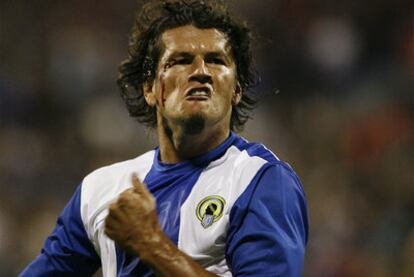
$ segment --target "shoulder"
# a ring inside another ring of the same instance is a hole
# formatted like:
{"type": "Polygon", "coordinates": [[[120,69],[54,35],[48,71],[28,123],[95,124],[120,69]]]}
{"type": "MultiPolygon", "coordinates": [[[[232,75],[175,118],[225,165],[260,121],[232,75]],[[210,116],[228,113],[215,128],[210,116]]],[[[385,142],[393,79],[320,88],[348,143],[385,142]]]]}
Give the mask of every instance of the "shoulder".
{"type": "Polygon", "coordinates": [[[154,156],[155,150],[151,150],[135,158],[128,160],[116,163],[96,169],[85,177],[85,181],[94,179],[111,178],[115,178],[119,176],[132,169],[141,173],[145,172],[146,169],[152,165],[154,156]]]}
{"type": "Polygon", "coordinates": [[[298,200],[305,201],[305,195],[301,181],[290,165],[284,162],[280,161],[277,163],[271,164],[256,176],[256,181],[254,195],[258,199],[253,201],[263,201],[267,199],[270,205],[276,204],[285,205],[285,203],[294,203],[298,200]]]}
{"type": "Polygon", "coordinates": [[[244,191],[240,196],[234,206],[233,210],[245,212],[256,205],[273,207],[275,211],[280,211],[290,205],[300,202],[300,206],[306,205],[305,193],[300,179],[290,165],[282,161],[264,163],[257,171],[244,191]]]}
{"type": "MultiPolygon", "coordinates": [[[[249,142],[241,137],[236,144],[237,148],[246,154],[250,160],[255,159],[263,161],[263,164],[257,172],[249,185],[249,187],[244,196],[248,198],[254,193],[256,196],[261,193],[264,198],[267,195],[279,196],[283,195],[286,197],[288,193],[304,195],[303,187],[299,178],[293,168],[288,163],[281,160],[270,150],[264,145],[259,143],[249,142]]],[[[247,164],[247,168],[251,165],[247,164]]]]}
{"type": "Polygon", "coordinates": [[[232,179],[232,182],[238,184],[243,183],[246,185],[240,190],[242,191],[246,188],[248,184],[255,183],[261,176],[264,172],[271,171],[275,171],[282,172],[294,179],[298,179],[291,166],[278,158],[275,154],[264,145],[259,143],[250,142],[243,138],[238,136],[236,136],[232,144],[221,158],[210,163],[206,170],[207,171],[215,172],[216,175],[227,176],[232,179]]]}
{"type": "Polygon", "coordinates": [[[133,173],[136,173],[141,180],[145,178],[146,175],[151,168],[155,151],[153,150],[145,153],[135,158],[110,165],[102,167],[92,172],[85,177],[82,184],[82,195],[86,196],[101,192],[107,192],[108,190],[115,191],[123,188],[122,183],[126,181],[129,184],[129,179],[133,173]]]}
{"type": "Polygon", "coordinates": [[[205,172],[213,176],[219,176],[226,179],[227,187],[232,190],[235,202],[239,198],[236,204],[243,203],[244,209],[248,207],[244,205],[249,201],[258,189],[265,197],[268,191],[272,194],[276,191],[281,190],[286,190],[299,193],[304,194],[300,180],[292,168],[289,164],[281,160],[270,150],[262,144],[256,143],[251,143],[241,137],[237,137],[236,141],[229,147],[224,155],[219,159],[213,162],[206,168],[205,172]]]}
{"type": "Polygon", "coordinates": [[[239,137],[234,145],[240,152],[240,159],[244,156],[248,167],[251,162],[256,160],[260,160],[265,166],[261,168],[261,172],[258,172],[258,174],[278,174],[282,179],[291,178],[296,183],[301,186],[300,181],[296,173],[292,167],[286,162],[282,160],[274,153],[263,144],[254,142],[250,142],[243,138],[239,137]]]}
{"type": "Polygon", "coordinates": [[[242,167],[242,171],[246,171],[250,170],[253,160],[261,161],[261,166],[256,171],[249,184],[237,200],[232,210],[233,215],[241,213],[241,216],[252,209],[271,209],[273,214],[288,210],[299,208],[302,212],[306,212],[306,204],[305,193],[301,181],[291,166],[287,163],[281,160],[271,151],[262,144],[248,142],[243,139],[236,144],[238,149],[245,153],[244,156],[248,157],[242,167]]]}
{"type": "Polygon", "coordinates": [[[241,137],[237,137],[233,145],[233,146],[238,154],[238,165],[249,168],[253,164],[259,163],[263,166],[264,165],[267,167],[272,166],[276,166],[280,165],[284,167],[285,166],[289,168],[291,167],[284,162],[279,159],[273,152],[264,145],[259,143],[254,142],[250,142],[245,139],[241,137]]]}

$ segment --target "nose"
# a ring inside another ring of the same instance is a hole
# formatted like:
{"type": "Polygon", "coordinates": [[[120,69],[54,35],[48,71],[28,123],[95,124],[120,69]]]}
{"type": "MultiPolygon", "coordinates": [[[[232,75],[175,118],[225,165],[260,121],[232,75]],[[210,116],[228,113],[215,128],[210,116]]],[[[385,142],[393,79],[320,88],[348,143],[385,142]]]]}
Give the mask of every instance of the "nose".
{"type": "Polygon", "coordinates": [[[212,77],[207,67],[206,66],[205,61],[200,57],[196,57],[193,62],[193,67],[192,72],[189,76],[189,81],[195,81],[203,84],[207,83],[212,84],[212,77]]]}

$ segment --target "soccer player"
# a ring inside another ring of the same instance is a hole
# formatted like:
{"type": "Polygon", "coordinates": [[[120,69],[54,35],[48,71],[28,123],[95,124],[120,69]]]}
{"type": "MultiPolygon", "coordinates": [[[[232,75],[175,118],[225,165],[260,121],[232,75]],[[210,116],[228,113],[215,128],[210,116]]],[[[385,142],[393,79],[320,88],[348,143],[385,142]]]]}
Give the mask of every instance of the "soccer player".
{"type": "Polygon", "coordinates": [[[119,82],[123,97],[131,115],[148,126],[154,126],[158,135],[159,147],[133,159],[98,169],[85,178],[60,216],[55,229],[47,239],[40,255],[22,272],[20,276],[91,276],[100,266],[105,276],[300,276],[303,268],[308,226],[306,205],[303,189],[298,178],[290,166],[280,160],[269,150],[262,145],[248,142],[233,131],[243,127],[254,102],[248,91],[254,81],[250,45],[250,33],[247,27],[233,19],[221,1],[148,1],[137,16],[129,44],[129,57],[121,64],[119,82]]]}

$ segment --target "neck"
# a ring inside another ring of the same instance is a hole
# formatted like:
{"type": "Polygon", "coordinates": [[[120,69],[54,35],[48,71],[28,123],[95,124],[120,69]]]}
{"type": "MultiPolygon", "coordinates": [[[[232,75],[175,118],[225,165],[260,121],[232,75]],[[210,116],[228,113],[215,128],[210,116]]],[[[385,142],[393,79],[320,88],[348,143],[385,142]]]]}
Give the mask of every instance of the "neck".
{"type": "MultiPolygon", "coordinates": [[[[225,128],[219,123],[215,126],[206,127],[203,130],[196,134],[188,134],[183,128],[177,127],[173,128],[167,127],[163,124],[158,124],[157,130],[159,141],[161,161],[167,163],[175,163],[190,159],[208,152],[214,149],[222,143],[228,138],[230,131],[229,127],[225,128]]],[[[158,118],[158,119],[165,120],[165,119],[158,118]]]]}

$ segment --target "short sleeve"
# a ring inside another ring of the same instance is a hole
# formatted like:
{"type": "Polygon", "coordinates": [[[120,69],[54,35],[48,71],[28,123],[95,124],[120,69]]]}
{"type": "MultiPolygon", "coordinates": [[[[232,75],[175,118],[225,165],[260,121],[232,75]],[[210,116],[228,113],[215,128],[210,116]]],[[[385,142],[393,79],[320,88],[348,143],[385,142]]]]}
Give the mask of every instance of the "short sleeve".
{"type": "Polygon", "coordinates": [[[100,267],[100,260],[87,236],[81,217],[80,212],[81,186],[79,186],[73,196],[60,215],[55,228],[46,240],[39,256],[29,264],[19,276],[24,277],[28,276],[32,277],[49,276],[90,276],[100,267]]]}
{"type": "Polygon", "coordinates": [[[308,233],[308,222],[305,195],[301,184],[297,176],[287,164],[280,163],[275,165],[265,165],[256,175],[246,190],[235,203],[230,214],[230,225],[227,238],[226,256],[234,276],[301,276],[303,268],[305,249],[308,233]]]}

